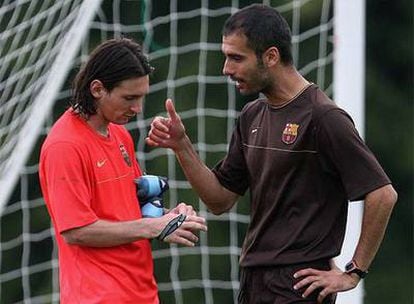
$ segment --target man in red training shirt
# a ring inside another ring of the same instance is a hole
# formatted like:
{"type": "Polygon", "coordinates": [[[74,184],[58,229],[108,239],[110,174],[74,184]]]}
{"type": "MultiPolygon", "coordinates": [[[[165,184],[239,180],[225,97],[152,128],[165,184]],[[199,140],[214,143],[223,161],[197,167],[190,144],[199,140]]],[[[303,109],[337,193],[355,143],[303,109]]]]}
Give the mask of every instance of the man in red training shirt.
{"type": "Polygon", "coordinates": [[[191,206],[182,203],[159,218],[142,218],[134,182],[142,173],[136,160],[132,138],[123,125],[141,111],[143,99],[149,90],[149,75],[152,69],[140,46],[131,40],[123,38],[109,40],[98,46],[78,74],[74,82],[74,95],[69,109],[59,119],[52,128],[42,147],[40,159],[40,178],[43,195],[55,229],[59,252],[60,284],[60,298],[62,304],[75,303],[159,303],[156,284],[153,274],[153,264],[149,239],[158,238],[166,242],[192,246],[199,240],[195,234],[199,230],[206,231],[205,220],[197,215],[191,206]]]}

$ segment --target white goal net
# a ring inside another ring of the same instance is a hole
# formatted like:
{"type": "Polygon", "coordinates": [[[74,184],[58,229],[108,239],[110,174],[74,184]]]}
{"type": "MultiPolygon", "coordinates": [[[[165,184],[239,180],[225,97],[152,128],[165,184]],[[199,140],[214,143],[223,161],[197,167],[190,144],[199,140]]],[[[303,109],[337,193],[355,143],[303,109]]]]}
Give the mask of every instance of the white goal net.
{"type": "Polygon", "coordinates": [[[0,5],[0,268],[0,303],[59,303],[57,251],[49,218],[41,194],[38,179],[38,161],[40,147],[51,125],[67,108],[71,90],[71,80],[91,50],[104,39],[125,36],[142,43],[156,70],[150,79],[151,83],[150,92],[145,101],[143,113],[126,125],[137,144],[137,158],[143,170],[150,174],[168,176],[170,185],[166,201],[172,206],[180,201],[192,203],[208,221],[209,233],[201,233],[199,246],[190,248],[153,242],[153,253],[161,303],[231,303],[236,301],[238,290],[238,260],[243,239],[249,220],[248,198],[242,198],[230,212],[220,216],[211,215],[192,190],[172,153],[164,149],[151,149],[145,146],[144,139],[153,116],[164,113],[164,102],[167,97],[173,99],[201,159],[211,167],[224,156],[237,115],[246,101],[222,73],[221,28],[227,18],[239,8],[255,2],[265,3],[277,8],[292,26],[294,60],[300,72],[308,79],[317,84],[329,95],[333,96],[333,1],[326,0],[230,1],[201,1],[87,0],[31,0],[1,0],[0,5]]]}

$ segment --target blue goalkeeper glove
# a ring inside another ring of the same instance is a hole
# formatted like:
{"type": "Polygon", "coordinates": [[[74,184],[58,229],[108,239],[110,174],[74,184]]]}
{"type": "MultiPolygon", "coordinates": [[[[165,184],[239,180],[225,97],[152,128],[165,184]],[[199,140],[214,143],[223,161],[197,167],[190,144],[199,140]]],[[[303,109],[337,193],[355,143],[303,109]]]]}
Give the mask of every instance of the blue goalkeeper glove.
{"type": "Polygon", "coordinates": [[[169,189],[168,180],[166,177],[157,176],[153,175],[144,175],[139,178],[135,180],[137,187],[137,195],[140,203],[142,216],[145,217],[149,217],[153,218],[162,216],[164,213],[164,204],[162,195],[165,191],[169,189]]]}

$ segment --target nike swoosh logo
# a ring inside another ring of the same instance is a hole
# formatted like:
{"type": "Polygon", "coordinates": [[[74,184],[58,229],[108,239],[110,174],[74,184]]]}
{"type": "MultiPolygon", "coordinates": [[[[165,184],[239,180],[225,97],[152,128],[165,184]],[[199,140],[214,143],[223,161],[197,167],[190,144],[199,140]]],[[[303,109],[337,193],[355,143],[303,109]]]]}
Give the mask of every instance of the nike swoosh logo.
{"type": "Polygon", "coordinates": [[[103,159],[105,160],[97,161],[96,164],[99,169],[100,168],[106,163],[107,159],[103,159]]]}

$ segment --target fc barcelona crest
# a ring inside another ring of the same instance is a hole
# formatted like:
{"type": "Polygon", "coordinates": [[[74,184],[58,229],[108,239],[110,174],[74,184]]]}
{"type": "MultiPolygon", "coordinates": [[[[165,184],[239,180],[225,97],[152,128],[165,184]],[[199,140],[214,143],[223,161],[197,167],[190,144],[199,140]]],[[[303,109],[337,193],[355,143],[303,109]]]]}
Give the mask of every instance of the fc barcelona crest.
{"type": "Polygon", "coordinates": [[[283,132],[282,137],[282,142],[284,142],[286,144],[291,144],[295,142],[297,138],[299,125],[298,124],[288,123],[287,123],[283,132]]]}
{"type": "Polygon", "coordinates": [[[125,161],[128,166],[131,166],[132,165],[131,160],[125,147],[122,143],[119,147],[120,149],[121,154],[125,161]]]}

